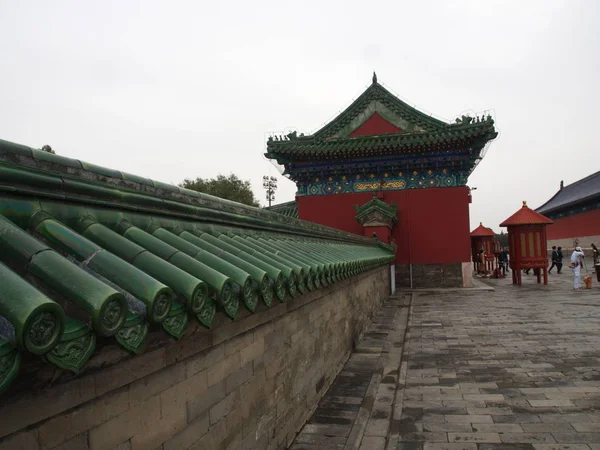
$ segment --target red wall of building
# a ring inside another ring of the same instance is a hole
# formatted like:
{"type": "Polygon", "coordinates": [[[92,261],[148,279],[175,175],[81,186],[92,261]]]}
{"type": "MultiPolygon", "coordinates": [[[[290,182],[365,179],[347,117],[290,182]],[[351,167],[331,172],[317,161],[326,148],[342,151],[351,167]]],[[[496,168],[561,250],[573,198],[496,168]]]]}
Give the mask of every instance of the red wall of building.
{"type": "MultiPolygon", "coordinates": [[[[445,188],[415,189],[400,191],[385,191],[383,199],[386,203],[396,203],[398,207],[398,222],[392,235],[398,247],[396,264],[438,264],[470,261],[469,199],[467,186],[445,188]]],[[[372,199],[372,192],[322,196],[307,196],[297,197],[299,214],[299,218],[357,234],[363,235],[363,229],[355,219],[356,213],[353,205],[361,205],[372,199]]]]}
{"type": "Polygon", "coordinates": [[[600,209],[587,212],[555,220],[554,223],[547,227],[547,239],[550,240],[588,236],[593,236],[600,235],[600,209]]]}
{"type": "Polygon", "coordinates": [[[351,137],[370,135],[376,135],[401,132],[404,131],[389,122],[377,113],[374,113],[368,120],[350,134],[351,137]]]}
{"type": "Polygon", "coordinates": [[[374,233],[376,234],[378,239],[389,244],[390,240],[391,234],[389,227],[385,226],[369,226],[367,227],[363,227],[363,236],[367,237],[372,238],[374,233]]]}

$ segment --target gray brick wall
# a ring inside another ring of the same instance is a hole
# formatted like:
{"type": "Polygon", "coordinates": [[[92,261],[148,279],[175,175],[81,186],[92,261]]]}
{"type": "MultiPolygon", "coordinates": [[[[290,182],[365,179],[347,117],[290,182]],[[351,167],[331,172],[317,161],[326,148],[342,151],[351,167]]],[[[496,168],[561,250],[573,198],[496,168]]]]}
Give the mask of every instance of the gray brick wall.
{"type": "Polygon", "coordinates": [[[137,357],[129,358],[120,354],[118,348],[104,348],[91,364],[95,369],[74,379],[62,381],[51,387],[24,389],[0,400],[0,450],[20,448],[36,450],[66,449],[119,450],[148,449],[280,449],[289,445],[343,365],[354,345],[389,292],[389,268],[385,267],[230,322],[225,321],[210,331],[199,328],[191,329],[179,342],[153,342],[154,348],[137,357]]]}
{"type": "MultiPolygon", "coordinates": [[[[446,264],[416,264],[412,266],[413,288],[459,287],[463,287],[462,270],[462,263],[450,263],[446,264]]],[[[395,276],[396,287],[401,288],[406,288],[410,287],[410,269],[408,264],[396,264],[395,276]]]]}

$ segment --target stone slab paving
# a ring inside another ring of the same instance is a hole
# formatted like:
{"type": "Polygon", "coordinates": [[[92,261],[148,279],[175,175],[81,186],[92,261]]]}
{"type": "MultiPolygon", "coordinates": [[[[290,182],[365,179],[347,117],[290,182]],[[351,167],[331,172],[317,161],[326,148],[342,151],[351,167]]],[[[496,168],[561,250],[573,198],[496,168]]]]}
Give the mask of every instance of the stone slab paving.
{"type": "Polygon", "coordinates": [[[533,275],[523,275],[524,284],[521,288],[510,285],[510,279],[483,281],[496,288],[494,292],[414,293],[404,355],[405,379],[400,380],[395,398],[393,427],[386,438],[386,449],[419,450],[488,450],[521,449],[556,450],[600,449],[600,289],[593,275],[593,289],[580,292],[572,292],[572,272],[565,267],[561,275],[550,274],[549,286],[538,285],[533,275]]]}
{"type": "Polygon", "coordinates": [[[392,417],[392,411],[398,379],[398,375],[408,317],[408,309],[411,295],[401,294],[389,298],[384,304],[343,368],[330,387],[312,416],[298,435],[290,448],[294,450],[315,450],[346,449],[351,450],[384,448],[392,417]]]}

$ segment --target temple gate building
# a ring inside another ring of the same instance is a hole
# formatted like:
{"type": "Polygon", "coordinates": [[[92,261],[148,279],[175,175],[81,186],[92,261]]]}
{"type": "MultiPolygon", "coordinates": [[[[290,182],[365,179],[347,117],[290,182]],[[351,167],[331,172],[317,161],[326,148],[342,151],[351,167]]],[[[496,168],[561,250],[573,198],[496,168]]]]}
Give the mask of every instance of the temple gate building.
{"type": "Polygon", "coordinates": [[[384,236],[397,246],[395,261],[397,286],[470,286],[472,276],[469,217],[470,189],[467,185],[468,177],[484,155],[486,145],[497,136],[492,116],[472,117],[463,116],[452,123],[446,123],[408,105],[379,84],[374,73],[372,83],[353,103],[330,122],[312,135],[292,133],[285,136],[268,138],[266,156],[285,167],[284,173],[297,184],[296,205],[289,203],[281,211],[306,220],[360,235],[366,235],[363,225],[358,221],[356,208],[372,200],[375,192],[378,200],[397,207],[396,217],[390,219],[390,233],[377,233],[380,239],[384,236]]]}

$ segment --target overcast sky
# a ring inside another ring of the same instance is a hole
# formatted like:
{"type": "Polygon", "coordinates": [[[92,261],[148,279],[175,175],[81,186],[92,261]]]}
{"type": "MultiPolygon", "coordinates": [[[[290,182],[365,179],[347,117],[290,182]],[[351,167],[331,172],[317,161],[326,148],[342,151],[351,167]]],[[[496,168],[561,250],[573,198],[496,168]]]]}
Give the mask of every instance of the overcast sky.
{"type": "Polygon", "coordinates": [[[314,132],[352,102],[370,84],[373,69],[377,71],[379,82],[417,108],[449,122],[466,112],[492,111],[500,134],[468,181],[475,188],[471,210],[471,229],[481,222],[499,232],[498,224],[521,206],[522,199],[537,208],[557,191],[561,179],[569,184],[600,169],[600,156],[597,131],[600,75],[600,1],[535,0],[439,1],[241,1],[237,2],[175,1],[41,1],[35,2],[0,0],[0,138],[36,147],[50,144],[59,154],[175,184],[186,178],[210,177],[231,172],[251,181],[256,195],[264,205],[262,175],[277,175],[280,180],[275,203],[294,200],[295,184],[283,178],[264,156],[266,134],[294,129],[306,133],[314,132]]]}

